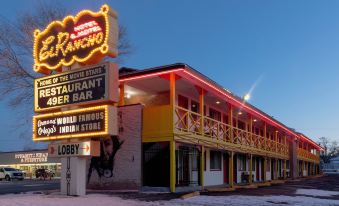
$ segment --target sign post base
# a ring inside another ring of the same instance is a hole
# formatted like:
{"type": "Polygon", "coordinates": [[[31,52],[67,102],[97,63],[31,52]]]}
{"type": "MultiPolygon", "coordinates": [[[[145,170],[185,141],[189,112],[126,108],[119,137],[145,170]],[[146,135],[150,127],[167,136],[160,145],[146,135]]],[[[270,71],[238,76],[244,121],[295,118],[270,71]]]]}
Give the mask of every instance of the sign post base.
{"type": "Polygon", "coordinates": [[[61,194],[71,196],[82,196],[86,195],[86,158],[84,157],[65,157],[61,158],[62,167],[61,172],[61,194]]]}

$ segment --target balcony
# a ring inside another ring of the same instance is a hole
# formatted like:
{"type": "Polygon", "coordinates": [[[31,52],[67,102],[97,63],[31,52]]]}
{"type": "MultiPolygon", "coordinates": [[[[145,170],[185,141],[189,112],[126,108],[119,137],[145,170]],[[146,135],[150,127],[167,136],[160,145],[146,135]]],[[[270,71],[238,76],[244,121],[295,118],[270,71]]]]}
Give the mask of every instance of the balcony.
{"type": "Polygon", "coordinates": [[[193,144],[204,145],[212,148],[230,150],[261,155],[267,155],[272,157],[287,158],[289,154],[288,145],[283,144],[264,137],[232,126],[222,122],[189,110],[175,105],[174,111],[171,111],[170,104],[161,106],[145,107],[143,114],[143,142],[156,141],[167,141],[174,140],[193,144]]]}
{"type": "Polygon", "coordinates": [[[303,160],[306,161],[314,162],[319,163],[320,161],[320,156],[318,155],[313,154],[310,152],[304,149],[300,148],[298,148],[297,153],[297,159],[303,160]]]}

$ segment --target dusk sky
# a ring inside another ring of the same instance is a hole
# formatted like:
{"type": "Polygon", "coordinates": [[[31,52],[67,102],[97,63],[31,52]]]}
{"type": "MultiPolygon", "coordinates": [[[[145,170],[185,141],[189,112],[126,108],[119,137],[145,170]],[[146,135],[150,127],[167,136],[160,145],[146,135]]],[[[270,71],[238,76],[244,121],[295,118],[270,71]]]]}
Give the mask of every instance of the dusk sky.
{"type": "MultiPolygon", "coordinates": [[[[204,1],[190,0],[182,1],[178,0],[164,1],[148,0],[130,1],[126,0],[120,1],[60,1],[69,11],[73,15],[83,9],[99,10],[102,4],[107,3],[119,13],[119,23],[125,26],[128,31],[128,37],[134,49],[133,53],[120,65],[140,69],[180,62],[186,63],[241,97],[256,83],[250,103],[287,125],[303,133],[316,141],[323,136],[339,141],[339,7],[339,1],[284,0],[250,1],[234,0],[204,1]]],[[[0,104],[0,119],[2,130],[0,134],[0,151],[22,150],[25,146],[38,147],[36,143],[31,143],[31,121],[27,122],[20,130],[26,131],[22,136],[16,123],[24,117],[2,100],[0,104]]],[[[12,0],[2,2],[0,14],[11,21],[20,13],[35,10],[35,1],[12,0]]],[[[31,120],[32,111],[27,111],[28,120],[31,120]]]]}

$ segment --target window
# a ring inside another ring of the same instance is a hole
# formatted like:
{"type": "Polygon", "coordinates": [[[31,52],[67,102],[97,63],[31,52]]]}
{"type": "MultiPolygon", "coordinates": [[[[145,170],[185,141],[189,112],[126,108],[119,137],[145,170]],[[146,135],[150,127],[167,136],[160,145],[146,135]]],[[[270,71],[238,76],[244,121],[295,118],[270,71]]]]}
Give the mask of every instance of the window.
{"type": "Polygon", "coordinates": [[[211,108],[209,108],[209,116],[213,119],[219,121],[221,121],[221,113],[220,112],[215,110],[211,108]]]}
{"type": "Polygon", "coordinates": [[[200,111],[198,110],[200,110],[199,106],[200,107],[199,103],[193,100],[191,100],[191,111],[195,112],[196,113],[200,113],[200,111]]]}
{"type": "Polygon", "coordinates": [[[246,156],[244,155],[239,155],[239,170],[242,171],[246,171],[246,156]]]}
{"type": "Polygon", "coordinates": [[[246,127],[244,122],[243,122],[239,120],[238,121],[238,128],[244,130],[245,130],[246,127]]]}
{"type": "Polygon", "coordinates": [[[210,170],[221,170],[221,152],[217,151],[210,151],[210,170]]]}

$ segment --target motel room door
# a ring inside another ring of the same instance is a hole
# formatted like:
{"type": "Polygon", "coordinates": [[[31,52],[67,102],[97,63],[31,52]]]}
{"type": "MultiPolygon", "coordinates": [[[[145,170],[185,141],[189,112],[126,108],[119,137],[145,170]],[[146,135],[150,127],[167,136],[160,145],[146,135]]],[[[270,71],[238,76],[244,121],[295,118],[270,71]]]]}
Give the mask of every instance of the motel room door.
{"type": "Polygon", "coordinates": [[[228,154],[224,153],[223,156],[223,168],[224,182],[225,184],[229,184],[229,158],[228,154]]]}

